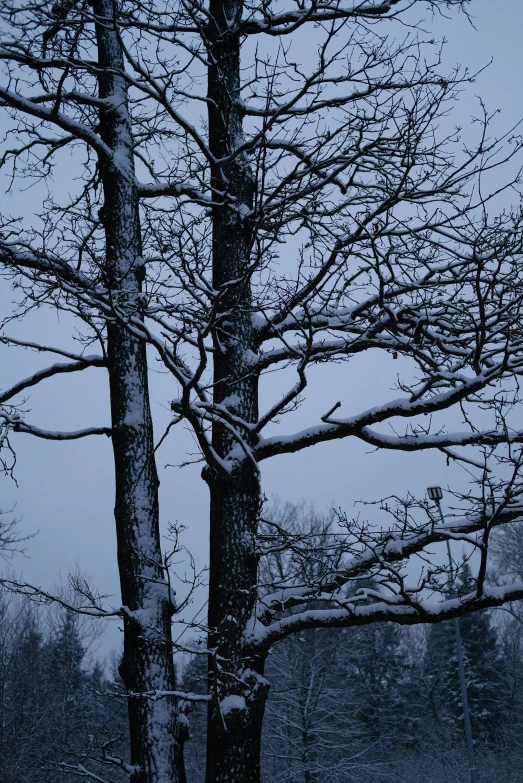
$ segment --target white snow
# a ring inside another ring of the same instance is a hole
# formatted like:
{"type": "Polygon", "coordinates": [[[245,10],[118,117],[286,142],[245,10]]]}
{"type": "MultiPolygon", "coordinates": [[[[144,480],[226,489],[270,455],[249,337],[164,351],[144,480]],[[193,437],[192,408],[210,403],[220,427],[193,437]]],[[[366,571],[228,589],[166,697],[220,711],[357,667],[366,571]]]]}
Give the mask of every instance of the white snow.
{"type": "Polygon", "coordinates": [[[220,707],[222,715],[225,716],[230,713],[234,711],[242,711],[246,709],[245,697],[233,694],[226,697],[220,701],[220,707]]]}

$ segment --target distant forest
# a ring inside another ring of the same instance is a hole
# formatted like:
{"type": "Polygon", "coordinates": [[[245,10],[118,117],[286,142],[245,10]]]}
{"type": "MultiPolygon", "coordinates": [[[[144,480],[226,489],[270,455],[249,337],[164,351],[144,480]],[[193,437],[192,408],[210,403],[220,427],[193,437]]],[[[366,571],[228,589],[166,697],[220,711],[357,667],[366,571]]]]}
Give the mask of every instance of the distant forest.
{"type": "MultiPolygon", "coordinates": [[[[272,684],[263,737],[263,780],[267,783],[377,783],[382,780],[415,783],[467,783],[468,777],[452,621],[413,629],[405,629],[389,623],[339,630],[311,630],[283,641],[269,655],[267,673],[272,684]]],[[[92,660],[92,628],[77,614],[37,606],[24,597],[0,593],[0,783],[56,783],[77,778],[84,762],[92,780],[126,781],[127,739],[128,731],[125,699],[115,664],[104,667],[92,660]]],[[[508,611],[474,613],[461,620],[467,677],[480,783],[520,783],[523,779],[523,611],[516,604],[508,611]]],[[[192,738],[186,745],[187,778],[190,783],[204,781],[206,711],[204,706],[187,708],[192,738]]],[[[179,666],[180,688],[196,693],[206,691],[206,656],[196,654],[179,666]]]]}

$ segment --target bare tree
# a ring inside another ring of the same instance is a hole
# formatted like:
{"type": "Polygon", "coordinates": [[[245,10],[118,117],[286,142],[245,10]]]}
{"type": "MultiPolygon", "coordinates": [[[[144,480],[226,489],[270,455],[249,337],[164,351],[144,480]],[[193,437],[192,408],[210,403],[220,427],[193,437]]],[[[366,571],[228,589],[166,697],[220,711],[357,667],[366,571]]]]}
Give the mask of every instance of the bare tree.
{"type": "MultiPolygon", "coordinates": [[[[266,673],[271,683],[262,744],[262,772],[264,779],[273,783],[286,783],[292,781],[337,783],[346,780],[367,782],[390,779],[393,774],[395,757],[390,748],[391,737],[380,720],[380,709],[376,709],[376,697],[380,698],[382,715],[387,711],[387,699],[391,696],[381,681],[372,682],[366,677],[373,666],[382,667],[385,673],[390,662],[384,655],[374,661],[371,638],[362,634],[359,640],[352,631],[314,629],[290,638],[273,649],[268,659],[266,673]],[[361,670],[361,663],[367,664],[367,673],[361,670]]],[[[389,630],[388,626],[381,624],[367,630],[383,635],[389,630]]],[[[403,712],[398,707],[395,719],[403,712]]]]}
{"type": "Polygon", "coordinates": [[[19,525],[19,521],[10,513],[0,510],[0,556],[4,559],[11,558],[16,553],[20,553],[23,549],[22,545],[30,536],[24,535],[20,532],[19,525]]]}
{"type": "Polygon", "coordinates": [[[97,0],[91,5],[71,1],[51,6],[39,2],[4,5],[0,55],[6,70],[0,97],[13,122],[2,160],[17,175],[47,176],[63,150],[76,154],[83,178],[70,200],[45,203],[38,228],[25,232],[15,220],[4,220],[0,259],[23,293],[22,311],[45,301],[72,312],[101,346],[100,357],[80,352],[16,385],[1,397],[5,445],[13,431],[58,439],[110,433],[116,459],[116,515],[125,635],[122,675],[130,696],[131,780],[146,783],[184,779],[180,758],[186,724],[178,720],[169,623],[174,604],[159,544],[157,482],[147,380],[146,345],[153,347],[177,384],[173,422],[186,421],[198,441],[210,494],[208,782],[258,781],[261,726],[269,684],[262,674],[271,645],[298,630],[368,624],[384,620],[405,624],[436,621],[521,597],[523,584],[492,588],[486,583],[488,543],[492,527],[520,516],[520,456],[513,451],[523,434],[508,424],[522,365],[522,214],[517,208],[492,215],[502,196],[519,187],[519,138],[493,138],[489,114],[484,109],[467,140],[445,130],[445,118],[468,74],[442,73],[438,46],[424,41],[413,14],[419,7],[441,10],[462,2],[405,0],[296,3],[289,11],[267,1],[153,2],[97,0]],[[326,542],[316,534],[298,535],[272,519],[273,533],[258,535],[262,513],[261,461],[349,436],[390,451],[440,450],[447,458],[479,465],[483,490],[454,518],[443,524],[425,504],[399,504],[393,525],[376,530],[340,514],[339,528],[326,542]],[[323,416],[298,433],[263,434],[303,398],[312,366],[349,359],[369,350],[410,360],[397,396],[374,408],[335,415],[341,406],[327,389],[323,416]],[[113,426],[65,434],[38,430],[13,404],[15,396],[49,376],[95,365],[108,367],[113,426]],[[465,540],[481,552],[475,588],[459,597],[449,597],[445,570],[427,565],[416,585],[406,577],[405,562],[448,538],[465,540]],[[294,367],[295,380],[261,412],[259,383],[276,369],[294,367]],[[490,447],[493,462],[506,447],[509,474],[489,484],[489,467],[464,447],[490,447]],[[259,585],[259,560],[280,550],[288,570],[259,585]],[[431,420],[451,408],[461,412],[465,430],[451,433],[431,420]],[[495,171],[505,163],[511,173],[501,187],[495,171]],[[400,421],[404,431],[386,435],[382,425],[400,421]]]}

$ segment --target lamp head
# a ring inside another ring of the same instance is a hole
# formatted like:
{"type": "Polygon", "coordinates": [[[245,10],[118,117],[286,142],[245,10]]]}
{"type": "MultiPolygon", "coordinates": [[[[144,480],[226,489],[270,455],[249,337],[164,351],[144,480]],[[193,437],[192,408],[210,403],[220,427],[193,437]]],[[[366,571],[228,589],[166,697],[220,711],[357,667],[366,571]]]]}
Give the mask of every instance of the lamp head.
{"type": "Polygon", "coordinates": [[[433,487],[428,487],[427,490],[428,495],[431,500],[436,502],[440,501],[443,497],[443,493],[441,487],[437,486],[433,487]]]}

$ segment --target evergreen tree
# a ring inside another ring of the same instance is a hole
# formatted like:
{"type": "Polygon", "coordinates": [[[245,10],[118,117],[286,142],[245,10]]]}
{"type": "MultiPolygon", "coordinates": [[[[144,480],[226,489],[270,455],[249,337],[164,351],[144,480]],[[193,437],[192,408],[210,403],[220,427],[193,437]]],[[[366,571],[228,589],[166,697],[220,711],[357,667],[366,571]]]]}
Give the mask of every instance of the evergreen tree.
{"type": "MultiPolygon", "coordinates": [[[[187,780],[191,783],[203,783],[205,776],[205,755],[207,727],[206,722],[207,717],[206,702],[188,704],[189,734],[189,740],[185,746],[185,761],[187,780]]],[[[185,692],[203,695],[207,693],[207,687],[208,669],[206,656],[195,654],[185,668],[182,683],[185,692]]]]}
{"type": "Polygon", "coordinates": [[[404,650],[401,630],[397,625],[384,624],[352,629],[346,633],[347,651],[345,655],[344,666],[348,683],[355,696],[355,701],[358,706],[357,716],[365,728],[367,735],[382,742],[395,745],[409,741],[412,733],[410,725],[411,721],[408,711],[408,661],[404,650]],[[402,726],[399,732],[398,716],[402,716],[402,726]]]}
{"type": "MultiPolygon", "coordinates": [[[[476,742],[495,742],[503,717],[503,690],[501,686],[503,677],[503,662],[490,612],[480,612],[460,618],[460,626],[465,672],[473,735],[476,742]]],[[[464,728],[462,700],[456,652],[456,641],[453,621],[432,625],[427,634],[426,661],[425,669],[431,682],[433,705],[436,719],[451,728],[464,728]]],[[[471,574],[469,566],[465,562],[456,581],[457,594],[468,592],[471,588],[471,574]]]]}
{"type": "MultiPolygon", "coordinates": [[[[103,743],[126,733],[126,699],[121,702],[100,695],[109,690],[110,685],[100,665],[90,666],[85,657],[84,631],[76,614],[68,613],[52,616],[46,628],[44,610],[19,597],[0,596],[0,783],[60,783],[71,778],[62,764],[69,764],[76,768],[88,758],[90,767],[98,771],[100,778],[111,783],[127,778],[122,769],[99,761],[103,743]]],[[[122,758],[128,758],[127,750],[124,746],[118,751],[122,758]]],[[[110,751],[115,756],[115,744],[111,744],[110,751]]]]}
{"type": "Polygon", "coordinates": [[[4,597],[4,607],[0,637],[2,641],[2,699],[0,721],[2,727],[0,739],[0,780],[12,783],[47,783],[51,771],[47,766],[52,758],[52,749],[50,745],[50,727],[54,725],[53,706],[50,696],[51,690],[48,678],[46,646],[40,619],[33,605],[20,599],[9,601],[4,597]]]}

